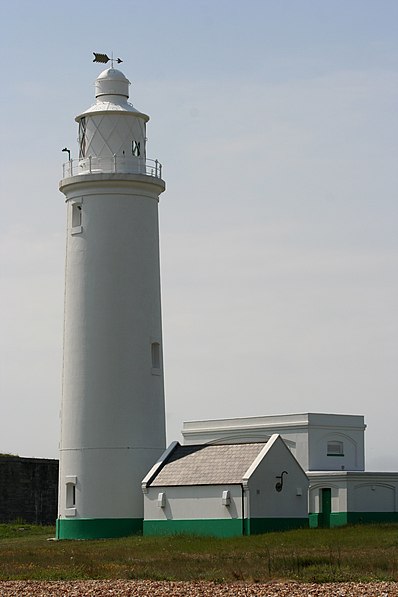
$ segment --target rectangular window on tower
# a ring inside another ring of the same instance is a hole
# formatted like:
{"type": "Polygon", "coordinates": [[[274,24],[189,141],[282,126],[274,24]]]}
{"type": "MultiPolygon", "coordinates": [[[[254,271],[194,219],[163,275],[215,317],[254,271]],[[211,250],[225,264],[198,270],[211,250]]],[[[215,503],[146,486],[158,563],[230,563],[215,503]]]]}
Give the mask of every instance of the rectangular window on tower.
{"type": "Polygon", "coordinates": [[[78,234],[82,232],[82,207],[81,203],[73,202],[71,205],[71,234],[78,234]]]}
{"type": "Polygon", "coordinates": [[[161,362],[160,347],[160,343],[158,342],[152,342],[151,347],[151,352],[152,368],[151,370],[152,374],[156,375],[160,375],[161,373],[161,362]]]}
{"type": "Polygon", "coordinates": [[[66,489],[65,504],[65,515],[69,517],[76,515],[76,486],[77,480],[76,476],[67,476],[65,480],[66,480],[65,489],[66,489]]]}

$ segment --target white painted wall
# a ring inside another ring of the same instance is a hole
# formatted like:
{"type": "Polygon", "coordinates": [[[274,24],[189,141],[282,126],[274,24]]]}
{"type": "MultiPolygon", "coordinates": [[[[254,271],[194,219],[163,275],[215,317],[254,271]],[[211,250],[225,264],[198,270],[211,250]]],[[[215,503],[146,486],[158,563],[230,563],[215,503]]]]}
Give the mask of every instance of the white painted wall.
{"type": "Polygon", "coordinates": [[[305,473],[284,443],[282,438],[273,436],[269,443],[271,444],[263,457],[259,456],[260,463],[249,473],[248,482],[250,497],[250,517],[257,518],[269,517],[292,518],[306,518],[308,514],[308,480],[305,473]],[[288,472],[283,477],[283,489],[278,493],[275,487],[283,470],[288,472]]]}
{"type": "Polygon", "coordinates": [[[144,510],[145,520],[181,520],[204,519],[225,519],[242,518],[242,487],[238,485],[213,485],[209,486],[154,487],[150,486],[144,496],[144,510]],[[222,504],[222,493],[227,490],[231,493],[231,503],[229,507],[222,504]],[[164,508],[160,508],[157,503],[159,492],[165,493],[166,500],[164,508]]]}
{"type": "Polygon", "coordinates": [[[397,486],[396,484],[375,482],[376,483],[367,483],[353,484],[353,487],[350,487],[349,495],[350,511],[357,512],[396,512],[396,504],[397,486]]]}
{"type": "Polygon", "coordinates": [[[308,445],[309,463],[308,470],[340,470],[363,471],[365,467],[364,444],[364,432],[365,428],[363,416],[348,415],[322,414],[309,414],[308,439],[308,445]],[[343,443],[344,449],[344,457],[328,456],[327,444],[332,441],[339,441],[343,443]]]}

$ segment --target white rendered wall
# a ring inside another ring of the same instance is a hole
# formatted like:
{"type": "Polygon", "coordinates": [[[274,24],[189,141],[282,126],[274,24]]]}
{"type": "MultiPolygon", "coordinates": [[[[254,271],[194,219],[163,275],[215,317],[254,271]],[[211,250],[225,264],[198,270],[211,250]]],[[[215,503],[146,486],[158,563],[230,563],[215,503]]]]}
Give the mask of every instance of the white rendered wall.
{"type": "Polygon", "coordinates": [[[398,473],[365,473],[362,477],[357,477],[348,476],[347,484],[348,490],[348,510],[354,512],[398,512],[398,473]]]}
{"type": "MultiPolygon", "coordinates": [[[[272,444],[260,462],[250,474],[248,481],[250,509],[248,516],[254,518],[272,517],[277,518],[306,518],[308,514],[308,480],[305,473],[284,443],[281,438],[276,439],[272,438],[272,444]],[[280,492],[276,491],[276,483],[280,481],[279,477],[284,470],[289,474],[283,474],[283,486],[280,492]]],[[[261,453],[258,458],[261,459],[261,453]]]]}
{"type": "Polygon", "coordinates": [[[158,369],[152,367],[151,344],[155,342],[162,346],[158,226],[158,196],[164,189],[163,181],[148,176],[115,174],[93,174],[64,179],[60,187],[66,196],[68,213],[66,272],[62,423],[60,453],[60,491],[59,514],[61,518],[68,515],[65,502],[67,476],[76,476],[76,501],[75,516],[82,518],[143,518],[141,480],[165,448],[164,400],[162,358],[158,369]],[[73,203],[81,206],[81,226],[72,228],[73,203]]]}
{"type": "Polygon", "coordinates": [[[349,415],[321,414],[309,414],[309,429],[308,443],[309,463],[308,470],[340,470],[363,471],[365,467],[364,444],[364,436],[365,424],[362,416],[349,415]],[[334,441],[341,442],[343,446],[344,456],[328,456],[328,443],[334,441]]]}
{"type": "Polygon", "coordinates": [[[182,520],[205,519],[225,519],[242,518],[242,487],[238,485],[211,485],[209,486],[192,486],[148,487],[148,491],[144,495],[144,510],[145,520],[182,520]],[[231,502],[228,507],[222,504],[222,495],[227,489],[230,493],[231,502]],[[158,507],[158,496],[162,491],[165,495],[165,508],[158,507]]]}

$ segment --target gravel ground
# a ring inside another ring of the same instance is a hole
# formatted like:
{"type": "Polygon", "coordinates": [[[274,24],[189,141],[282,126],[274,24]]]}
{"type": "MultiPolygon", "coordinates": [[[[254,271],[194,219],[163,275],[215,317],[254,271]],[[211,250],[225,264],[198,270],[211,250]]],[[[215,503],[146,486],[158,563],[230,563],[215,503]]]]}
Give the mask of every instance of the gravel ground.
{"type": "Polygon", "coordinates": [[[115,580],[111,581],[55,581],[51,582],[31,581],[0,581],[0,597],[79,597],[86,596],[105,597],[109,596],[114,597],[204,597],[208,596],[221,597],[231,596],[236,597],[328,596],[339,597],[383,597],[398,596],[398,583],[339,583],[311,584],[276,582],[254,584],[238,583],[227,583],[219,584],[208,582],[167,582],[115,580]]]}

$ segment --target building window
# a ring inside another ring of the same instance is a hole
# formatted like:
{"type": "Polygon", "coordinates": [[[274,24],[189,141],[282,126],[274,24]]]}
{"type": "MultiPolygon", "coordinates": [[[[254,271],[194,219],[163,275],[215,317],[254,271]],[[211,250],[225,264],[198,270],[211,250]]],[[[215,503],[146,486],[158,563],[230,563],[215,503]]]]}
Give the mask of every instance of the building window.
{"type": "Polygon", "coordinates": [[[160,374],[161,364],[160,347],[160,343],[158,342],[153,342],[151,345],[151,351],[152,369],[152,373],[155,374],[160,374]]]}
{"type": "Polygon", "coordinates": [[[327,443],[327,456],[334,456],[343,457],[344,455],[344,447],[343,442],[339,441],[331,441],[327,443]]]}

